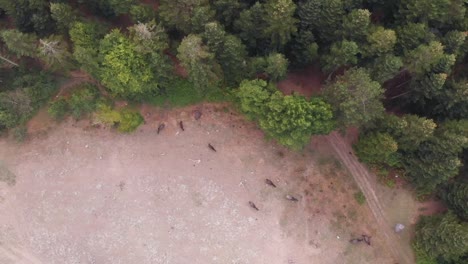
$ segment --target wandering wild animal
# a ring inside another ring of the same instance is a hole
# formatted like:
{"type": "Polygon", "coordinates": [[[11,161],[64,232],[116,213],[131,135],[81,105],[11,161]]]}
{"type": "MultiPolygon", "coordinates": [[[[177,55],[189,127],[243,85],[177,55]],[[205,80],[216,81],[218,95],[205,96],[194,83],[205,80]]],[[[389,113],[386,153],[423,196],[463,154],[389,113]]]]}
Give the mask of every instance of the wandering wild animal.
{"type": "Polygon", "coordinates": [[[363,239],[361,238],[356,238],[349,240],[350,243],[355,244],[356,244],[363,241],[363,239]]]}
{"type": "Polygon", "coordinates": [[[265,179],[265,182],[266,184],[271,186],[275,188],[278,187],[269,179],[265,179]]]}
{"type": "Polygon", "coordinates": [[[181,121],[180,120],[179,125],[182,131],[185,131],[183,123],[183,121],[181,121]]]}
{"type": "Polygon", "coordinates": [[[251,201],[249,201],[249,206],[256,210],[257,211],[259,211],[258,207],[251,201]]]}
{"type": "Polygon", "coordinates": [[[163,123],[159,125],[157,130],[157,134],[158,134],[165,128],[165,124],[163,123]]]}
{"type": "Polygon", "coordinates": [[[202,114],[202,112],[198,110],[195,110],[194,112],[194,116],[195,120],[199,120],[201,118],[202,114]]]}
{"type": "Polygon", "coordinates": [[[371,236],[368,236],[364,234],[363,233],[362,238],[366,244],[370,246],[371,244],[371,236]]]}
{"type": "Polygon", "coordinates": [[[286,195],[286,199],[290,200],[291,201],[297,202],[299,200],[295,197],[290,195],[286,195]]]}
{"type": "Polygon", "coordinates": [[[215,148],[209,143],[208,146],[212,151],[217,152],[215,148]]]}

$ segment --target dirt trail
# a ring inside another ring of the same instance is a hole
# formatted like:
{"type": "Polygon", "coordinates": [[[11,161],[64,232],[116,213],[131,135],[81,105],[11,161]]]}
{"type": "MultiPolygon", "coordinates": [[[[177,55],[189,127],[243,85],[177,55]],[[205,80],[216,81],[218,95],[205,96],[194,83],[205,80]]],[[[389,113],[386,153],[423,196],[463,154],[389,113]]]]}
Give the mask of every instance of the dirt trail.
{"type": "Polygon", "coordinates": [[[358,160],[352,153],[352,149],[337,132],[333,132],[327,136],[327,140],[343,164],[348,170],[361,190],[364,194],[368,205],[378,224],[381,228],[380,230],[385,238],[389,250],[396,259],[401,263],[414,263],[412,257],[407,254],[407,250],[403,248],[398,237],[394,234],[391,226],[388,221],[382,208],[378,197],[375,192],[376,176],[371,174],[358,160]]]}

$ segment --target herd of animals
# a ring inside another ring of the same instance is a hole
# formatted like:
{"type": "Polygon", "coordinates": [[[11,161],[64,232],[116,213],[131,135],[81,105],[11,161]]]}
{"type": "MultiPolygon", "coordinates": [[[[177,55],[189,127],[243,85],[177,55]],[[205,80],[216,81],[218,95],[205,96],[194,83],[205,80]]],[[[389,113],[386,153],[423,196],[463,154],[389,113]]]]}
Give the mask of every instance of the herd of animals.
{"type": "MultiPolygon", "coordinates": [[[[361,242],[363,242],[370,246],[371,244],[371,236],[369,236],[364,234],[360,237],[352,239],[348,241],[353,244],[357,244],[361,242]]],[[[199,120],[202,116],[202,112],[199,110],[195,110],[193,113],[195,120],[199,120]]],[[[284,197],[288,200],[293,202],[297,202],[300,200],[299,199],[291,195],[288,194],[284,197]]],[[[266,184],[274,188],[277,188],[276,184],[271,180],[269,179],[265,179],[265,184],[266,184]]],[[[253,201],[248,201],[249,206],[255,210],[258,211],[260,210],[253,201]]],[[[157,134],[159,134],[163,131],[165,127],[165,123],[161,123],[158,127],[157,132],[157,134]]],[[[210,143],[207,144],[208,148],[212,151],[217,152],[216,148],[210,143]]],[[[185,131],[183,121],[179,121],[179,126],[182,131],[185,131]]],[[[351,152],[348,154],[352,154],[351,152]]]]}

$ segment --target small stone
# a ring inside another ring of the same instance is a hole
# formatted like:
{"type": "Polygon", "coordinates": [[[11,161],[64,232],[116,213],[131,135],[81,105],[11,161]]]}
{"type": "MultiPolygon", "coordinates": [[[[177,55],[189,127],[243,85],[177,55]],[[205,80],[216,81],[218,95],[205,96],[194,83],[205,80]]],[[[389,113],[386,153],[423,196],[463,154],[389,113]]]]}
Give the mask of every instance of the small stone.
{"type": "Polygon", "coordinates": [[[403,224],[399,223],[396,224],[394,229],[396,233],[398,233],[402,232],[405,228],[405,226],[403,224]]]}

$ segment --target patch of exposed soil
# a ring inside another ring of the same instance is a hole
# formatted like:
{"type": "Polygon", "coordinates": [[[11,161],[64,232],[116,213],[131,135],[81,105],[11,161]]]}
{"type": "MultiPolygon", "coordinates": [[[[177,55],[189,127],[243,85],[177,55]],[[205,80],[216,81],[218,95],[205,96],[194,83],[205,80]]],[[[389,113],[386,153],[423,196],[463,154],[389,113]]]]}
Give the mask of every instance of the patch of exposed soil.
{"type": "Polygon", "coordinates": [[[49,130],[48,134],[33,134],[32,139],[20,146],[0,139],[0,159],[16,177],[16,185],[10,186],[0,183],[0,263],[177,263],[321,263],[394,263],[368,207],[358,205],[352,196],[357,190],[351,178],[339,161],[321,152],[328,145],[323,140],[309,147],[302,153],[295,153],[264,140],[263,133],[235,112],[225,109],[226,105],[200,105],[171,111],[144,106],[142,113],[147,123],[130,135],[120,134],[107,128],[91,128],[88,121],[75,122],[70,120],[49,130]],[[348,240],[362,234],[372,235],[372,246],[350,244],[348,240]],[[200,120],[194,121],[193,114],[194,109],[201,109],[203,114],[200,120]],[[277,189],[264,183],[265,177],[270,179],[277,185],[277,189]],[[299,201],[295,202],[285,199],[286,194],[296,196],[299,201]],[[249,207],[248,201],[253,201],[260,210],[256,211],[249,207]],[[157,135],[156,130],[162,122],[166,127],[157,135]],[[179,121],[184,121],[185,132],[180,129],[179,121]],[[216,148],[216,152],[209,149],[208,142],[216,148]]]}
{"type": "Polygon", "coordinates": [[[308,97],[319,94],[321,91],[322,83],[325,81],[326,77],[321,71],[318,66],[309,66],[309,67],[299,70],[289,72],[286,78],[277,84],[278,88],[285,94],[291,94],[293,91],[304,96],[308,97]]]}

